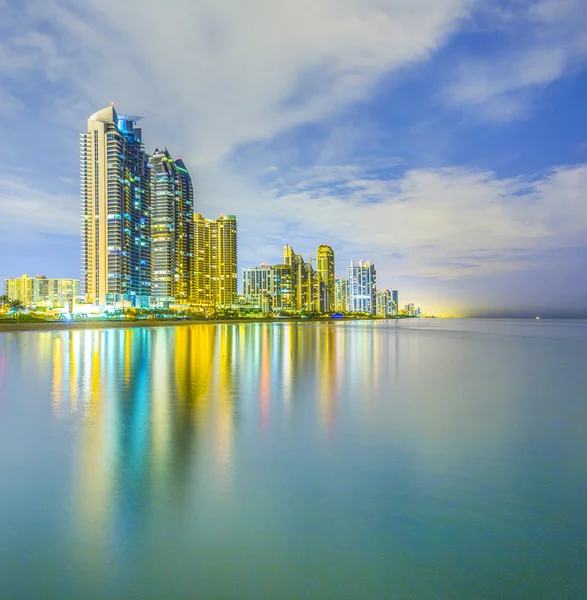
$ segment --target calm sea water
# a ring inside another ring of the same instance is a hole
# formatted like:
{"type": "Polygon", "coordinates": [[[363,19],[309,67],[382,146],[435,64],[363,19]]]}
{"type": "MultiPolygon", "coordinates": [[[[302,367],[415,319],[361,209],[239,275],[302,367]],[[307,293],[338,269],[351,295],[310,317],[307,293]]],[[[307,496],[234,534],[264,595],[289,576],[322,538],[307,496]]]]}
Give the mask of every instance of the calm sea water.
{"type": "Polygon", "coordinates": [[[553,321],[424,321],[400,322],[202,325],[168,328],[0,334],[0,599],[174,598],[221,599],[492,599],[587,598],[587,322],[553,321]]]}

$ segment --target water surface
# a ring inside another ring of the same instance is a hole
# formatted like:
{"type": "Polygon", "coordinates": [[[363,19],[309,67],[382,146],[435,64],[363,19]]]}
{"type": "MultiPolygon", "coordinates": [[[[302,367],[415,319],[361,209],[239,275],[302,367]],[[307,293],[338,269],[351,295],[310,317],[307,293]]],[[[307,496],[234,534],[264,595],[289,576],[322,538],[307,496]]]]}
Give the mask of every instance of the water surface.
{"type": "Polygon", "coordinates": [[[207,599],[500,598],[583,598],[587,585],[587,322],[555,321],[420,321],[198,325],[161,328],[0,334],[0,598],[190,598],[207,599]]]}

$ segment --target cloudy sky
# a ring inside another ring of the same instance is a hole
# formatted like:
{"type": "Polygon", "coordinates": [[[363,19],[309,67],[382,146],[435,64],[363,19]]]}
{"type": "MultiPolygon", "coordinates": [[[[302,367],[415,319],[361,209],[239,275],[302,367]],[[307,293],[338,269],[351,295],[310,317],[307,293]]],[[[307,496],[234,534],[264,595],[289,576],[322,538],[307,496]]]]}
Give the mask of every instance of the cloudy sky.
{"type": "Polygon", "coordinates": [[[239,221],[240,267],[280,260],[285,242],[307,257],[323,242],[335,248],[337,274],[344,275],[349,259],[373,259],[380,286],[400,289],[400,304],[412,301],[429,313],[587,313],[587,0],[296,0],[142,0],[0,0],[0,278],[40,273],[55,277],[79,275],[79,136],[90,114],[114,101],[118,112],[142,115],[147,150],[163,146],[184,159],[194,178],[199,210],[209,217],[234,212],[239,221]]]}

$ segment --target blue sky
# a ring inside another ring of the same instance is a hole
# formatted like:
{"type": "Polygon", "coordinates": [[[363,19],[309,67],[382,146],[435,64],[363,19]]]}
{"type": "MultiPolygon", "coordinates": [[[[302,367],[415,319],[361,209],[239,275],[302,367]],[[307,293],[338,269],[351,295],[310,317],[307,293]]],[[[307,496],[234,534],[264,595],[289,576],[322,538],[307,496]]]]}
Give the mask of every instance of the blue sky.
{"type": "Polygon", "coordinates": [[[132,2],[55,0],[0,0],[0,278],[40,272],[49,276],[79,276],[79,135],[89,115],[114,100],[118,111],[142,115],[147,150],[163,146],[184,159],[194,178],[199,209],[208,217],[234,212],[239,221],[240,267],[279,261],[285,242],[307,257],[322,242],[334,247],[338,274],[344,274],[349,259],[373,259],[381,286],[400,289],[400,303],[415,302],[428,312],[491,313],[527,311],[587,313],[587,0],[490,1],[454,0],[301,0],[293,4],[264,0],[180,0],[132,2]]]}

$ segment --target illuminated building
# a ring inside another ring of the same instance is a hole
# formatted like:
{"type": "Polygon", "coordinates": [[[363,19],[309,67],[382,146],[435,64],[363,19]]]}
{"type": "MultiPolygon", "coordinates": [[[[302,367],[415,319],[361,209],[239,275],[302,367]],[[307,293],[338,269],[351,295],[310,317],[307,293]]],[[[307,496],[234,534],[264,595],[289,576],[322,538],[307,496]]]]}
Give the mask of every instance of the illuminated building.
{"type": "Polygon", "coordinates": [[[398,291],[396,290],[392,290],[393,311],[393,315],[396,316],[399,314],[399,302],[398,291]]]}
{"type": "Polygon", "coordinates": [[[361,260],[356,265],[352,260],[348,270],[349,311],[353,312],[359,312],[375,314],[376,304],[376,273],[374,265],[369,261],[365,263],[361,260]]]}
{"type": "Polygon", "coordinates": [[[288,265],[283,264],[267,266],[263,265],[257,267],[247,268],[242,271],[243,294],[246,303],[261,306],[265,306],[265,299],[268,298],[270,303],[269,307],[276,311],[289,310],[294,310],[294,296],[292,286],[292,268],[288,265]]]}
{"type": "Polygon", "coordinates": [[[136,306],[148,306],[151,293],[151,198],[149,161],[142,142],[142,130],[135,126],[141,117],[118,114],[111,105],[91,115],[87,122],[87,132],[80,135],[81,202],[82,222],[81,232],[82,242],[82,290],[87,302],[102,307],[109,305],[120,306],[124,301],[136,306]]]}
{"type": "Polygon", "coordinates": [[[334,252],[330,246],[326,245],[320,245],[317,250],[317,270],[319,312],[332,312],[334,309],[334,282],[335,278],[334,252]]]}
{"type": "Polygon", "coordinates": [[[336,278],[334,281],[334,310],[338,312],[344,312],[348,311],[348,279],[336,278]]]}
{"type": "Polygon", "coordinates": [[[39,307],[54,308],[63,307],[79,293],[79,281],[75,279],[52,279],[38,275],[34,278],[24,274],[20,278],[5,279],[5,284],[6,294],[10,300],[18,300],[26,307],[30,308],[39,307]]]}
{"type": "Polygon", "coordinates": [[[154,302],[165,304],[174,303],[187,303],[192,295],[193,265],[192,254],[194,221],[193,220],[193,188],[191,178],[181,159],[174,161],[167,149],[160,152],[157,148],[150,160],[152,168],[151,176],[152,184],[152,218],[151,222],[152,242],[152,297],[154,302]]]}
{"type": "Polygon", "coordinates": [[[25,274],[24,274],[19,278],[5,279],[5,292],[11,301],[19,301],[26,307],[32,307],[33,303],[33,289],[32,278],[25,274]]]}
{"type": "Polygon", "coordinates": [[[202,308],[226,307],[235,306],[237,302],[237,279],[238,275],[237,266],[238,255],[237,250],[237,224],[235,215],[222,215],[216,220],[205,219],[201,214],[194,214],[193,256],[193,281],[191,302],[202,308]]]}
{"type": "Polygon", "coordinates": [[[291,267],[292,273],[293,309],[300,311],[319,311],[319,288],[317,278],[311,262],[305,262],[302,256],[296,253],[291,246],[287,245],[284,248],[284,264],[291,267]]]}
{"type": "Polygon", "coordinates": [[[394,308],[392,291],[388,289],[384,290],[376,290],[376,315],[379,317],[388,317],[393,316],[394,312],[394,308]]]}

